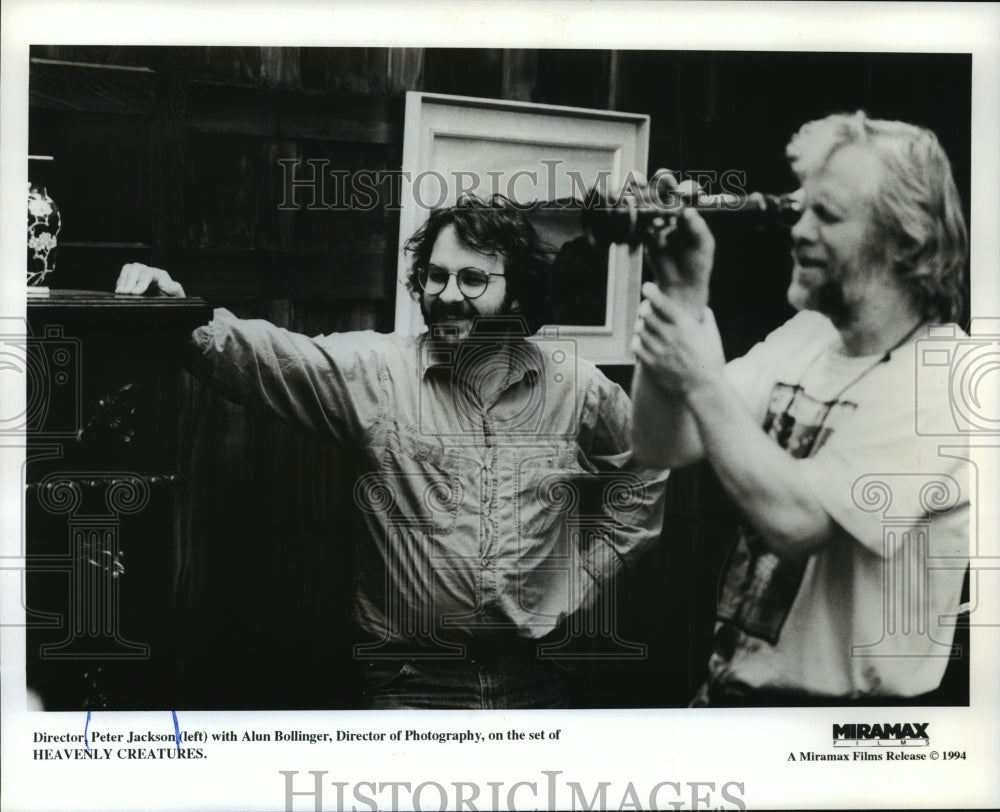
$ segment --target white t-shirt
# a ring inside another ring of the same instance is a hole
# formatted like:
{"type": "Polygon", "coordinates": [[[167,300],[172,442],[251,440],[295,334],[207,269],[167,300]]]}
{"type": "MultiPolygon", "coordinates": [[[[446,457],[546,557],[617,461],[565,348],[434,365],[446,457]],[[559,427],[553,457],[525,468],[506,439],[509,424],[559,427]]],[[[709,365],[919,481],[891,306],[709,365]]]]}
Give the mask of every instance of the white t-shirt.
{"type": "Polygon", "coordinates": [[[842,531],[816,553],[800,560],[781,559],[766,550],[752,529],[745,529],[727,561],[720,596],[715,650],[709,663],[712,683],[738,691],[744,688],[848,698],[885,695],[912,696],[936,689],[947,665],[969,548],[970,464],[963,456],[961,439],[921,433],[924,427],[952,426],[947,376],[923,374],[917,356],[920,341],[911,341],[886,356],[849,357],[843,354],[839,335],[827,318],[814,312],[801,312],[727,367],[727,372],[760,426],[798,461],[799,472],[842,531]]]}

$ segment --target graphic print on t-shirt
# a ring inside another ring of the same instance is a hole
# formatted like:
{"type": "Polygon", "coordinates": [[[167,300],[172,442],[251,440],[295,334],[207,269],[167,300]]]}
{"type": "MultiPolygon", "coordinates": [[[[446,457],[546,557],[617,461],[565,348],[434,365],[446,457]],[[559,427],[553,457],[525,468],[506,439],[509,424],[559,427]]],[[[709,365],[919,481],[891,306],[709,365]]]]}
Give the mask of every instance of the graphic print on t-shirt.
{"type": "MultiPolygon", "coordinates": [[[[757,530],[741,525],[737,544],[731,555],[719,602],[718,618],[751,636],[761,638],[773,646],[777,641],[782,627],[801,585],[808,557],[795,560],[783,559],[768,551],[757,530]]],[[[810,396],[799,386],[778,382],[773,388],[763,427],[765,432],[793,457],[803,458],[815,455],[828,439],[841,416],[856,409],[856,404],[849,401],[820,401],[810,396]]]]}

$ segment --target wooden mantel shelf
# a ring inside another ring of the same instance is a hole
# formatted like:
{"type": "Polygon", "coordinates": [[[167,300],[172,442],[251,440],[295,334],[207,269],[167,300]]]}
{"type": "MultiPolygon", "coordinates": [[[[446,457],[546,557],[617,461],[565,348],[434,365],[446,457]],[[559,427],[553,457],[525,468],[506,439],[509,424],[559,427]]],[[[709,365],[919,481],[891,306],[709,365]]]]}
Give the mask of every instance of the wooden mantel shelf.
{"type": "Polygon", "coordinates": [[[28,319],[48,322],[70,322],[77,325],[99,323],[108,327],[134,328],[144,331],[152,329],[189,330],[207,322],[211,317],[212,308],[203,299],[196,297],[137,296],[116,294],[112,292],[62,289],[51,289],[48,295],[27,297],[28,319]]]}

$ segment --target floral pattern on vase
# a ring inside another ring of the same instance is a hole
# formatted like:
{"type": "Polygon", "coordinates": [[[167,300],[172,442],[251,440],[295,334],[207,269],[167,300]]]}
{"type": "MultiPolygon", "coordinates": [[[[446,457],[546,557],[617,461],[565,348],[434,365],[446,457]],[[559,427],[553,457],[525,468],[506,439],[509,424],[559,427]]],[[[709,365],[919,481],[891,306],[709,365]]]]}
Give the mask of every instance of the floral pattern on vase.
{"type": "Polygon", "coordinates": [[[59,232],[61,227],[61,217],[58,207],[46,191],[45,187],[38,187],[29,182],[28,187],[27,254],[27,285],[32,286],[41,285],[47,277],[55,268],[59,232]]]}

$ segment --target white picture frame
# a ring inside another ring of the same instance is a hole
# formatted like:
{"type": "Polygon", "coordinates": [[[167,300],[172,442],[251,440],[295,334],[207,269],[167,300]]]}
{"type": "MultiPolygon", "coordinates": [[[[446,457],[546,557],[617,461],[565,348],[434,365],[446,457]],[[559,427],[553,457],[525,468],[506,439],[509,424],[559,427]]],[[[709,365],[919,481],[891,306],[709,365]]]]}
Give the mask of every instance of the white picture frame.
{"type": "MultiPolygon", "coordinates": [[[[497,191],[520,205],[544,201],[581,199],[594,184],[613,191],[632,179],[645,178],[647,171],[650,120],[649,115],[410,91],[406,95],[395,329],[399,334],[414,335],[425,329],[418,305],[404,284],[411,260],[404,250],[407,239],[419,229],[434,208],[453,205],[461,194],[469,191],[485,199],[497,191]]],[[[579,356],[600,365],[634,364],[631,344],[640,296],[642,251],[615,244],[608,249],[607,276],[602,323],[546,325],[545,334],[575,341],[579,356]]],[[[578,217],[578,212],[559,212],[564,227],[578,217]]]]}

